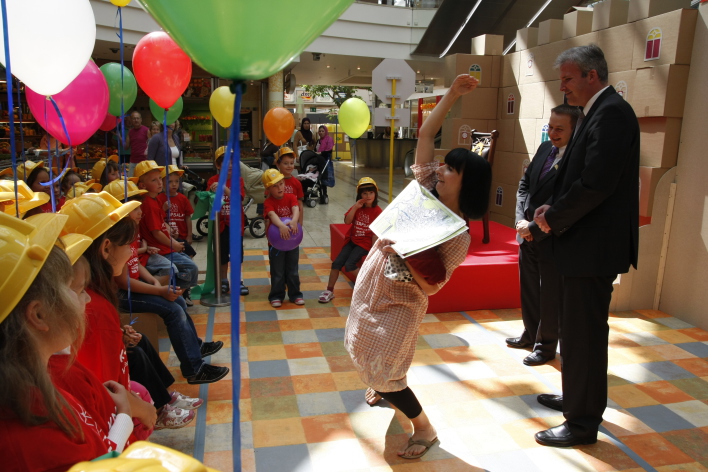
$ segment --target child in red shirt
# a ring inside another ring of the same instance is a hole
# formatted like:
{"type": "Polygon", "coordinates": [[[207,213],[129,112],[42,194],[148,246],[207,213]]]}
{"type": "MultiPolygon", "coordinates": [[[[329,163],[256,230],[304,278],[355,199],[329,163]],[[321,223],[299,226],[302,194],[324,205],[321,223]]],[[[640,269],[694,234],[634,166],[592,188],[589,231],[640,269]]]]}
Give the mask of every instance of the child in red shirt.
{"type": "MultiPolygon", "coordinates": [[[[226,185],[224,189],[223,200],[219,216],[220,269],[221,287],[221,291],[225,294],[230,292],[230,287],[228,277],[228,272],[230,257],[230,215],[231,175],[232,165],[230,164],[227,172],[226,185]]],[[[220,170],[221,170],[223,159],[226,147],[222,146],[215,151],[215,157],[214,164],[217,170],[217,174],[211,177],[207,183],[207,189],[213,192],[217,191],[220,170]]],[[[244,199],[246,195],[244,181],[242,177],[240,179],[240,202],[244,199]]],[[[240,295],[249,295],[249,290],[244,284],[243,280],[240,281],[240,295]]],[[[243,236],[245,228],[245,215],[242,214],[242,218],[241,231],[243,236]]],[[[242,238],[241,255],[241,262],[243,262],[243,240],[242,238]]]]}
{"type": "Polygon", "coordinates": [[[334,298],[333,289],[342,267],[355,276],[359,270],[357,263],[369,253],[376,237],[369,227],[382,211],[378,204],[378,188],[374,180],[368,177],[364,177],[358,181],[356,203],[345,213],[344,222],[351,225],[347,233],[345,244],[332,265],[327,289],[322,292],[318,300],[321,303],[327,303],[334,298]]]}
{"type": "MultiPolygon", "coordinates": [[[[163,179],[166,173],[169,175],[168,180],[169,201],[170,205],[167,221],[171,231],[171,235],[178,241],[184,243],[184,253],[192,258],[197,254],[192,245],[192,227],[191,216],[194,211],[191,204],[186,196],[179,192],[180,183],[180,179],[184,172],[175,165],[169,165],[167,170],[162,173],[163,179]]],[[[158,196],[158,200],[164,204],[168,201],[166,192],[158,196]]]]}
{"type": "MultiPolygon", "coordinates": [[[[261,178],[269,196],[264,203],[264,217],[267,225],[266,235],[271,224],[277,225],[282,239],[286,240],[298,233],[299,206],[295,196],[290,193],[285,193],[284,175],[275,169],[267,169],[261,178]],[[289,217],[291,220],[287,225],[281,220],[289,217]]],[[[305,305],[303,295],[300,289],[300,282],[298,270],[299,247],[286,251],[279,250],[269,245],[269,256],[271,279],[271,288],[268,298],[272,306],[276,308],[281,306],[284,299],[286,286],[290,301],[298,305],[305,305]]]]}
{"type": "Polygon", "coordinates": [[[279,171],[283,174],[284,178],[285,193],[292,194],[296,197],[299,209],[299,222],[302,227],[303,224],[303,219],[304,215],[303,208],[304,194],[301,182],[292,176],[295,165],[295,155],[292,149],[283,146],[276,155],[276,165],[279,171]]]}

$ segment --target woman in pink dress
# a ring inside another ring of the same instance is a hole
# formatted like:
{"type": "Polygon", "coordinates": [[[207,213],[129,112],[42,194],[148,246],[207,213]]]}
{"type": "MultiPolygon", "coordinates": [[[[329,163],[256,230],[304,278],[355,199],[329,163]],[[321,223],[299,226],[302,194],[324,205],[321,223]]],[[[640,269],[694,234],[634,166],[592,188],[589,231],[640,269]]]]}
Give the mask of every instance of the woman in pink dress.
{"type": "MultiPolygon", "coordinates": [[[[411,282],[392,281],[383,274],[387,259],[393,252],[392,241],[380,239],[374,244],[359,273],[353,295],[345,332],[345,345],[361,378],[369,387],[366,392],[366,402],[372,405],[383,398],[403,412],[412,422],[414,434],[398,453],[402,458],[415,459],[425,454],[437,441],[437,433],[411,389],[407,385],[406,375],[414,356],[419,326],[427,310],[428,298],[442,288],[455,270],[465,259],[470,241],[470,233],[466,232],[432,249],[403,260],[415,280],[411,282]]],[[[454,149],[447,154],[444,166],[434,160],[434,136],[443,123],[444,117],[459,97],[473,91],[479,82],[468,75],[460,75],[420,128],[415,164],[411,167],[420,185],[432,191],[439,200],[455,213],[465,219],[482,217],[487,210],[491,178],[491,168],[483,158],[465,148],[454,149]]]]}

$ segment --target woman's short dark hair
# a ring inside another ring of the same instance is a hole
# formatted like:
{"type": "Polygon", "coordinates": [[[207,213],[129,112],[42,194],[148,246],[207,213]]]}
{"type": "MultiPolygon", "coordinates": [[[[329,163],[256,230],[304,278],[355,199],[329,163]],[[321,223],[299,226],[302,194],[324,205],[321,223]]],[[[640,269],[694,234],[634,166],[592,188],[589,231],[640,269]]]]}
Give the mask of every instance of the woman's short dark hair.
{"type": "Polygon", "coordinates": [[[462,182],[459,199],[459,204],[460,210],[467,219],[479,219],[488,211],[489,196],[491,185],[491,167],[487,161],[479,155],[467,149],[461,148],[457,148],[450,151],[445,158],[445,163],[462,175],[462,182]]]}
{"type": "Polygon", "coordinates": [[[371,205],[372,208],[377,207],[378,203],[378,191],[375,185],[362,185],[358,190],[357,192],[356,201],[360,200],[362,197],[362,193],[365,191],[374,191],[375,193],[375,197],[371,205]]]}

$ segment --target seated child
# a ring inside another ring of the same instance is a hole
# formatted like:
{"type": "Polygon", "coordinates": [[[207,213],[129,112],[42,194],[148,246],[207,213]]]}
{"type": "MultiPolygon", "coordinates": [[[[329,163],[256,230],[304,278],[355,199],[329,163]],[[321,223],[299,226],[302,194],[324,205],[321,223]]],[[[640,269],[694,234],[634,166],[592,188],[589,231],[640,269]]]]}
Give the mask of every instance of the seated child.
{"type": "MultiPolygon", "coordinates": [[[[43,162],[35,163],[31,161],[25,161],[25,163],[18,165],[17,169],[18,177],[27,173],[26,184],[35,192],[44,192],[50,195],[50,201],[38,208],[27,213],[26,217],[38,213],[48,213],[52,212],[52,208],[51,195],[53,190],[55,202],[56,211],[60,210],[64,204],[66,199],[61,194],[61,184],[60,179],[54,182],[53,189],[50,186],[44,184],[50,181],[50,177],[49,173],[45,167],[43,162]]],[[[58,177],[54,174],[54,178],[58,177]]]]}
{"type": "MultiPolygon", "coordinates": [[[[191,216],[194,212],[191,204],[186,196],[179,192],[180,182],[180,178],[184,172],[175,165],[169,165],[167,170],[168,178],[168,189],[170,206],[168,216],[168,223],[170,227],[172,236],[178,241],[184,243],[184,253],[192,258],[197,254],[192,245],[192,225],[191,216]]],[[[167,205],[167,193],[162,193],[157,199],[167,205]]],[[[166,171],[163,171],[162,177],[164,178],[166,171]]]]}
{"type": "Polygon", "coordinates": [[[344,222],[351,225],[346,236],[346,242],[341,251],[332,264],[328,285],[326,290],[322,292],[318,300],[321,303],[328,303],[334,298],[333,289],[342,267],[355,276],[359,270],[357,263],[368,254],[372,247],[376,237],[369,227],[382,211],[378,204],[378,189],[374,179],[367,177],[363,177],[358,181],[356,203],[345,213],[344,222]]]}
{"type": "MultiPolygon", "coordinates": [[[[298,222],[300,209],[294,193],[285,193],[284,175],[275,169],[268,169],[263,174],[262,178],[266,191],[269,195],[264,204],[264,217],[266,221],[266,235],[271,224],[277,225],[282,239],[286,240],[298,232],[298,222]],[[283,223],[282,218],[290,218],[291,220],[287,225],[283,223]]],[[[269,244],[269,256],[271,279],[271,288],[268,298],[272,307],[276,308],[281,306],[286,294],[286,285],[290,301],[298,305],[305,305],[301,289],[298,269],[299,253],[299,247],[286,251],[278,250],[269,244]]]]}

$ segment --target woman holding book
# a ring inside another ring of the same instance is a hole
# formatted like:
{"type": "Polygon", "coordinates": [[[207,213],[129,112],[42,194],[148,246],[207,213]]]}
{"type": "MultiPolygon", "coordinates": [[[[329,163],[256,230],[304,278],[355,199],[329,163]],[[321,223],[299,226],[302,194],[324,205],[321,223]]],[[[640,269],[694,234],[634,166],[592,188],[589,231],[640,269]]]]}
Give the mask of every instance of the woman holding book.
{"type": "MultiPolygon", "coordinates": [[[[413,435],[398,453],[402,458],[415,459],[425,454],[437,441],[437,434],[414,394],[407,385],[406,375],[414,356],[419,326],[427,310],[428,298],[442,288],[455,270],[465,259],[470,241],[469,233],[465,232],[433,248],[401,260],[391,246],[395,241],[380,239],[374,244],[358,275],[345,332],[345,345],[361,378],[369,387],[365,393],[367,403],[373,405],[383,398],[403,412],[413,424],[413,435]],[[393,280],[386,273],[397,272],[409,270],[412,281],[393,280]]],[[[434,138],[445,116],[459,97],[473,91],[479,82],[468,75],[460,75],[420,128],[415,164],[411,167],[419,184],[429,190],[451,211],[464,219],[479,218],[486,212],[491,181],[491,168],[483,158],[467,149],[459,148],[449,151],[442,167],[434,159],[434,138]]]]}

